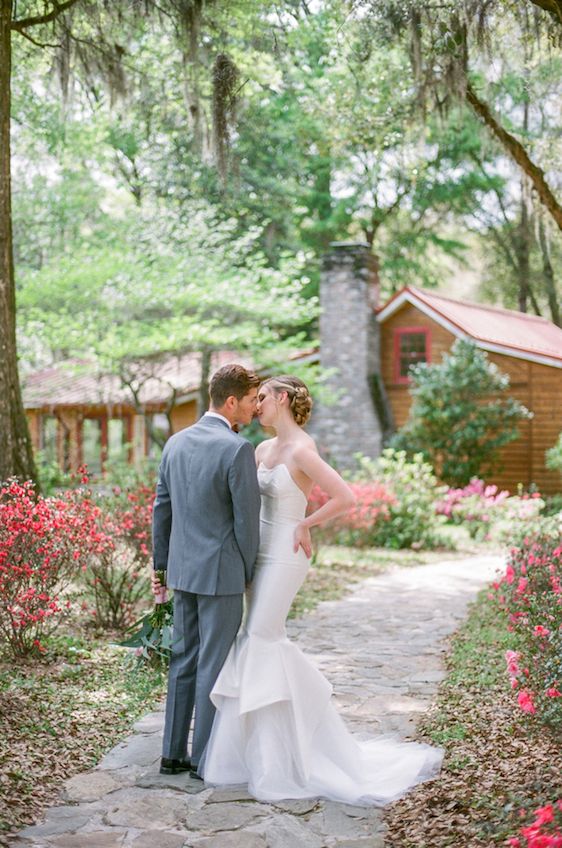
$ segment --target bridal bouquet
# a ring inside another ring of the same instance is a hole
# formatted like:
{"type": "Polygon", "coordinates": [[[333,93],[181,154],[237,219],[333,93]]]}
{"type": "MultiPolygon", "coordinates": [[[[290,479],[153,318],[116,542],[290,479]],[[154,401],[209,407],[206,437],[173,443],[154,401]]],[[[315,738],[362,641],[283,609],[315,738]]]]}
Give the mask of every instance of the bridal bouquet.
{"type": "MultiPolygon", "coordinates": [[[[117,644],[121,646],[135,649],[135,656],[139,664],[147,664],[155,668],[163,669],[168,665],[171,653],[173,638],[172,632],[173,616],[173,601],[166,599],[166,591],[164,588],[157,598],[154,609],[145,615],[129,628],[129,632],[134,631],[128,639],[117,644]]],[[[160,571],[156,573],[160,582],[164,586],[165,577],[164,572],[160,571]]]]}

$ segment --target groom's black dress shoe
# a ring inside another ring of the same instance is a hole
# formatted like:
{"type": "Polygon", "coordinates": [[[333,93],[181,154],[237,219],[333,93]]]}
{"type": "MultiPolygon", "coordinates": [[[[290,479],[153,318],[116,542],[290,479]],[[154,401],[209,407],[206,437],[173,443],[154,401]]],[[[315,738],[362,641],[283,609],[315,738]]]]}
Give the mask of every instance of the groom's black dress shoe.
{"type": "Polygon", "coordinates": [[[161,757],[160,774],[178,774],[187,771],[191,771],[191,763],[189,759],[172,759],[161,757]]]}
{"type": "Polygon", "coordinates": [[[197,771],[197,767],[192,767],[190,770],[190,775],[191,777],[200,781],[203,781],[203,778],[199,775],[197,771]]]}

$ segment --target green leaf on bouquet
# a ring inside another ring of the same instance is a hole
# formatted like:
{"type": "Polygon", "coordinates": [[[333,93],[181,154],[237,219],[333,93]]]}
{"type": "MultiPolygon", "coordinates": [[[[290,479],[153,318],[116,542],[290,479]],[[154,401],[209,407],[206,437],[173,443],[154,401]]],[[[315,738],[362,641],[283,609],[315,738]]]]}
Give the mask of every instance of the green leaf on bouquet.
{"type": "Polygon", "coordinates": [[[137,628],[140,623],[141,625],[141,629],[126,640],[115,643],[119,646],[126,647],[139,647],[143,644],[143,640],[153,628],[152,627],[149,620],[149,616],[146,616],[134,625],[132,626],[137,628]]]}

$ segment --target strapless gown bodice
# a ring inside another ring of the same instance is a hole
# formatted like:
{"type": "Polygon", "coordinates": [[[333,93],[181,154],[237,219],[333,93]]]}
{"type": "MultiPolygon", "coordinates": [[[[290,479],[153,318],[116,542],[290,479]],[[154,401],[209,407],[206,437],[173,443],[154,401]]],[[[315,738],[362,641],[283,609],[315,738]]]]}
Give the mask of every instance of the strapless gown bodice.
{"type": "Polygon", "coordinates": [[[323,797],[354,804],[385,804],[403,795],[411,786],[438,773],[443,752],[429,746],[386,738],[359,741],[349,732],[331,702],[332,687],[305,654],[287,638],[285,623],[292,602],[305,577],[310,563],[304,551],[293,552],[294,527],[305,515],[307,499],[283,463],[269,468],[261,463],[257,471],[261,494],[260,545],[252,587],[248,595],[247,616],[210,695],[217,709],[211,735],[199,769],[207,782],[219,785],[245,783],[253,797],[266,801],[294,798],[323,797]]]}
{"type": "Polygon", "coordinates": [[[289,567],[308,568],[308,559],[302,549],[295,555],[293,548],[293,536],[296,524],[304,518],[307,504],[307,498],[295,482],[285,464],[279,464],[270,468],[260,463],[258,475],[261,497],[260,524],[260,545],[256,565],[258,570],[264,567],[284,564],[289,567]]]}

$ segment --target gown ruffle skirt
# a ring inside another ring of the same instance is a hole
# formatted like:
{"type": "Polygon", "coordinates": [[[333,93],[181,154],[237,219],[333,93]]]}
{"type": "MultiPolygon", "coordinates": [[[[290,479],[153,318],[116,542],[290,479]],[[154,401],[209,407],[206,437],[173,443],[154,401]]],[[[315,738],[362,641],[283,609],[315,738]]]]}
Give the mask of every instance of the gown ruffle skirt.
{"type": "Polygon", "coordinates": [[[262,501],[260,520],[260,546],[245,624],[235,641],[210,696],[217,709],[211,735],[199,769],[206,782],[217,785],[247,784],[250,795],[265,801],[318,797],[354,804],[383,805],[403,795],[411,786],[435,776],[441,767],[442,751],[424,744],[402,742],[393,737],[381,737],[361,742],[349,732],[331,702],[332,686],[296,645],[288,640],[284,624],[293,599],[304,579],[310,562],[302,550],[293,553],[293,534],[296,523],[304,516],[307,500],[283,463],[270,468],[260,464],[258,471],[262,501]]]}

